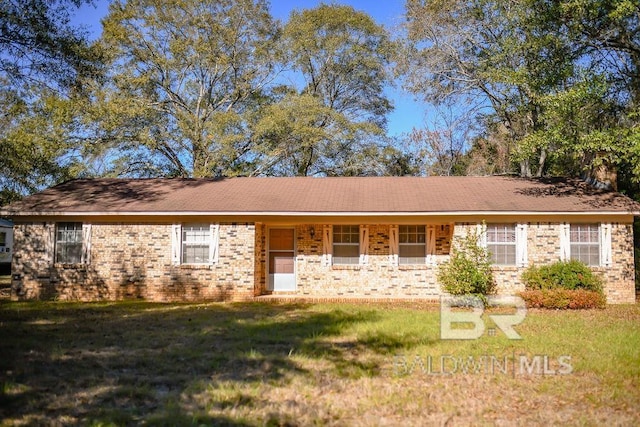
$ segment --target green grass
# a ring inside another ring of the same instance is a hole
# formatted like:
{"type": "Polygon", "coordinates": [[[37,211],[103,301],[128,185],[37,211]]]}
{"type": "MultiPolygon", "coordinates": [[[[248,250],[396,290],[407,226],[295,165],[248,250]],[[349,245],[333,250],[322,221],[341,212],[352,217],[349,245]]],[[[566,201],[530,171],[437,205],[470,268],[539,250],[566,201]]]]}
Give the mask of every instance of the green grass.
{"type": "Polygon", "coordinates": [[[20,303],[0,302],[0,424],[175,425],[336,425],[477,423],[574,424],[640,424],[640,305],[620,306],[588,311],[529,311],[524,322],[516,327],[523,340],[509,340],[500,332],[469,341],[440,340],[438,310],[369,305],[162,304],[132,302],[84,304],[64,303],[20,303]],[[506,372],[484,368],[476,371],[452,364],[491,360],[506,361],[506,372]],[[548,360],[548,374],[520,370],[521,357],[530,362],[538,356],[548,360]],[[560,375],[559,357],[568,356],[572,372],[560,375]],[[438,363],[444,359],[449,374],[441,374],[438,363]]]}

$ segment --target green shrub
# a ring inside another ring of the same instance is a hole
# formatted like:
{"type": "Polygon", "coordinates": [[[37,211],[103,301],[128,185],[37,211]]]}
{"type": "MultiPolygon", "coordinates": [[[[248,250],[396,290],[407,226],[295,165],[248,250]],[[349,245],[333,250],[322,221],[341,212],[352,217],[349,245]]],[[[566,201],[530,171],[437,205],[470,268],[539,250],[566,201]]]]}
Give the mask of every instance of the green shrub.
{"type": "Polygon", "coordinates": [[[550,289],[527,290],[519,294],[525,301],[528,308],[566,309],[579,309],[602,308],[606,307],[606,298],[602,292],[585,290],[583,289],[571,290],[560,288],[550,289]]]}
{"type": "Polygon", "coordinates": [[[553,264],[538,267],[534,266],[529,267],[521,276],[527,290],[562,289],[573,290],[580,289],[598,292],[602,293],[602,284],[601,279],[597,276],[582,262],[575,260],[565,262],[561,261],[553,264]]]}
{"type": "Polygon", "coordinates": [[[461,242],[459,247],[454,248],[450,260],[440,265],[438,273],[438,280],[442,285],[444,290],[453,295],[488,295],[495,292],[495,283],[491,269],[491,262],[489,254],[486,249],[479,245],[477,234],[469,233],[461,242]]]}

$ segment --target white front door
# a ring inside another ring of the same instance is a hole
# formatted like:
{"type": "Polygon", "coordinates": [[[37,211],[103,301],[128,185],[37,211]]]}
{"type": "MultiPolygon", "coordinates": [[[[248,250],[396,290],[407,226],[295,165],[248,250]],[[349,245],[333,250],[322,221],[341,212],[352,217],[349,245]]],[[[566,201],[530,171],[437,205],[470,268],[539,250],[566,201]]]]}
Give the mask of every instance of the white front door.
{"type": "Polygon", "coordinates": [[[296,287],[295,280],[295,234],[293,228],[271,228],[269,231],[268,271],[269,275],[268,286],[268,290],[275,291],[294,291],[296,287]]]}

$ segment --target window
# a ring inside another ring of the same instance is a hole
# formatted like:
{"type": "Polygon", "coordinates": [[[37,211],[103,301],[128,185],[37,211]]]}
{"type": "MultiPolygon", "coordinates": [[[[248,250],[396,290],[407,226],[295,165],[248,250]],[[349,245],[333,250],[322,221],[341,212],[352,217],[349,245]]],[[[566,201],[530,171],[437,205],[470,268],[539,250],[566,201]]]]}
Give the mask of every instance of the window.
{"type": "Polygon", "coordinates": [[[570,224],[570,258],[580,261],[590,266],[600,266],[600,256],[601,252],[600,247],[600,228],[598,224],[570,224]]]}
{"type": "Polygon", "coordinates": [[[399,255],[398,260],[399,264],[425,264],[426,246],[426,227],[417,225],[403,225],[399,227],[399,255]]]}
{"type": "Polygon", "coordinates": [[[195,225],[184,225],[182,228],[182,257],[181,262],[184,264],[205,264],[209,262],[210,240],[210,226],[207,224],[197,224],[195,225]]]}
{"type": "Polygon", "coordinates": [[[359,226],[343,225],[335,225],[333,228],[333,264],[360,264],[360,230],[359,226]]]}
{"type": "Polygon", "coordinates": [[[5,232],[0,232],[0,247],[6,247],[6,241],[7,233],[5,232]]]}
{"type": "Polygon", "coordinates": [[[82,223],[76,222],[70,222],[66,223],[58,223],[56,226],[55,249],[55,263],[74,264],[80,264],[83,260],[83,227],[82,223]]]}
{"type": "Polygon", "coordinates": [[[516,228],[514,224],[488,224],[486,230],[486,247],[491,256],[493,263],[497,265],[516,265],[516,228]]]}
{"type": "Polygon", "coordinates": [[[217,262],[218,258],[219,224],[173,224],[171,236],[172,244],[171,251],[172,265],[189,264],[201,265],[208,264],[213,264],[217,262]]]}

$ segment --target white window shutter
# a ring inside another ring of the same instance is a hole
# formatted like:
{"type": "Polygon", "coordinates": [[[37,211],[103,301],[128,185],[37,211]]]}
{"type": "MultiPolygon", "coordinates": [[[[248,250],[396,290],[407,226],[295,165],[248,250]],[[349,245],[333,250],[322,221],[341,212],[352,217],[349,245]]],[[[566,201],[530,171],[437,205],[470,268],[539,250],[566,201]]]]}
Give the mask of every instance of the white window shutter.
{"type": "Polygon", "coordinates": [[[55,252],[56,230],[56,223],[45,223],[45,239],[47,258],[52,266],[55,262],[55,252]]]}
{"type": "Polygon", "coordinates": [[[369,231],[368,226],[364,225],[360,225],[360,265],[365,265],[368,263],[369,249],[369,231]]]}
{"type": "Polygon", "coordinates": [[[82,249],[81,262],[84,264],[90,264],[91,260],[91,229],[92,227],[90,223],[82,223],[82,249]]]}
{"type": "Polygon", "coordinates": [[[209,264],[217,264],[219,259],[219,224],[210,224],[210,230],[209,253],[209,264]]]}
{"type": "Polygon", "coordinates": [[[181,243],[181,224],[172,224],[171,241],[171,261],[173,265],[180,265],[181,243]]]}
{"type": "Polygon", "coordinates": [[[560,261],[568,261],[570,258],[570,244],[571,246],[570,237],[570,224],[566,223],[562,223],[560,226],[560,261]]]}
{"type": "Polygon", "coordinates": [[[323,228],[323,262],[324,266],[331,266],[332,262],[332,226],[326,224],[323,228]]]}
{"type": "Polygon", "coordinates": [[[394,265],[398,265],[399,257],[399,229],[398,225],[391,225],[389,231],[389,260],[390,264],[394,265]]]}
{"type": "Polygon", "coordinates": [[[485,248],[487,247],[486,230],[486,225],[483,221],[483,223],[478,223],[476,226],[476,233],[478,244],[481,247],[485,248]]]}
{"type": "Polygon", "coordinates": [[[435,225],[428,225],[426,228],[426,262],[429,264],[435,264],[436,246],[436,230],[435,225]]]}
{"type": "Polygon", "coordinates": [[[525,223],[520,223],[516,225],[516,265],[519,267],[526,267],[528,264],[528,255],[527,251],[528,239],[527,233],[528,225],[525,223]]]}
{"type": "Polygon", "coordinates": [[[600,247],[601,253],[600,258],[601,266],[611,267],[612,263],[612,227],[611,223],[602,223],[600,227],[600,239],[601,237],[600,247]]]}

